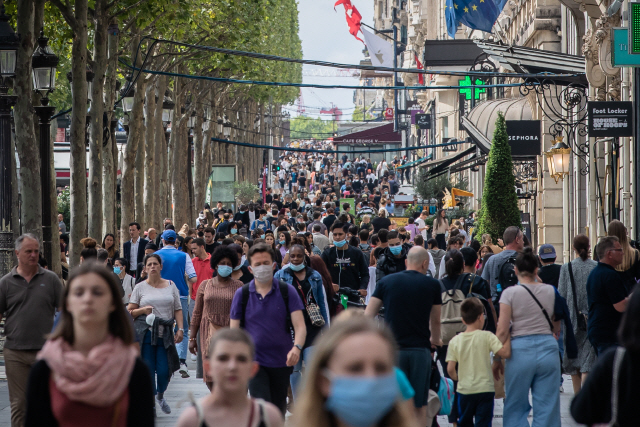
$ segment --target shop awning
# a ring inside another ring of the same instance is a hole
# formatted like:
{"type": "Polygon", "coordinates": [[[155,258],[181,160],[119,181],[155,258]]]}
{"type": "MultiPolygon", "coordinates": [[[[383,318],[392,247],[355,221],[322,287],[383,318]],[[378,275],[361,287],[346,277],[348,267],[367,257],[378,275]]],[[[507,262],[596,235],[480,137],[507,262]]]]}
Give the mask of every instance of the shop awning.
{"type": "Polygon", "coordinates": [[[513,46],[481,40],[474,40],[478,47],[495,60],[504,68],[519,73],[541,73],[566,74],[577,74],[579,76],[554,79],[557,84],[566,84],[571,83],[583,86],[588,88],[588,83],[585,72],[585,58],[582,56],[572,55],[564,53],[518,46],[513,46]]]}
{"type": "Polygon", "coordinates": [[[401,144],[401,137],[400,133],[393,130],[393,123],[389,123],[377,127],[341,136],[335,137],[333,140],[334,144],[355,145],[372,145],[395,144],[401,144]]]}
{"type": "Polygon", "coordinates": [[[432,159],[433,158],[433,154],[432,153],[427,156],[421,158],[407,163],[404,165],[397,168],[398,169],[402,169],[411,167],[418,166],[432,159]]]}
{"type": "Polygon", "coordinates": [[[475,155],[476,151],[476,146],[472,146],[466,150],[452,157],[450,157],[440,160],[437,165],[435,165],[429,169],[428,175],[434,175],[447,169],[451,166],[458,161],[471,154],[475,155]]]}
{"type": "Polygon", "coordinates": [[[506,120],[523,121],[527,121],[532,120],[532,111],[528,99],[524,97],[518,98],[510,98],[484,101],[476,106],[465,116],[463,116],[461,122],[462,126],[484,154],[488,154],[491,147],[491,142],[495,129],[495,123],[498,116],[498,112],[502,112],[506,120]]]}

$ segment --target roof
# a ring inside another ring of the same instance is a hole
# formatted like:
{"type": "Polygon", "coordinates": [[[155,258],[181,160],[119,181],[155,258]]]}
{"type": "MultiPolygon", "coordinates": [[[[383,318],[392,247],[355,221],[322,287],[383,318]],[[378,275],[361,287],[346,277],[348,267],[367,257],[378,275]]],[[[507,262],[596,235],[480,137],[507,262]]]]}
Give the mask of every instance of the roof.
{"type": "Polygon", "coordinates": [[[499,112],[503,113],[506,120],[532,120],[533,116],[531,107],[527,98],[521,97],[519,98],[509,98],[483,101],[470,111],[467,116],[462,116],[462,126],[476,143],[482,152],[487,154],[491,147],[491,142],[495,129],[495,123],[499,112]]]}
{"type": "Polygon", "coordinates": [[[377,127],[332,138],[335,145],[336,144],[367,145],[376,144],[401,144],[401,137],[399,132],[393,130],[393,123],[388,123],[377,127]]]}
{"type": "Polygon", "coordinates": [[[572,55],[564,53],[518,46],[511,46],[500,43],[491,42],[482,40],[474,40],[477,45],[492,58],[499,62],[503,68],[519,73],[543,73],[566,74],[580,74],[576,77],[566,77],[558,79],[553,79],[558,83],[563,84],[572,83],[581,85],[587,88],[588,84],[585,72],[585,58],[582,56],[572,55]]]}

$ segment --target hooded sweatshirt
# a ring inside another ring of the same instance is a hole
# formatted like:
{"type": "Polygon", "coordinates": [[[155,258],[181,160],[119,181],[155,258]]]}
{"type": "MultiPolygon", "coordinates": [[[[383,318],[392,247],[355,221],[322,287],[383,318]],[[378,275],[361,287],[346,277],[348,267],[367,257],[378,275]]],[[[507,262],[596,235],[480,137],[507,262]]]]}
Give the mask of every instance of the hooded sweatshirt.
{"type": "Polygon", "coordinates": [[[439,270],[441,262],[446,253],[446,251],[442,249],[429,249],[428,251],[431,255],[436,267],[436,276],[434,277],[440,277],[440,273],[439,270]]]}

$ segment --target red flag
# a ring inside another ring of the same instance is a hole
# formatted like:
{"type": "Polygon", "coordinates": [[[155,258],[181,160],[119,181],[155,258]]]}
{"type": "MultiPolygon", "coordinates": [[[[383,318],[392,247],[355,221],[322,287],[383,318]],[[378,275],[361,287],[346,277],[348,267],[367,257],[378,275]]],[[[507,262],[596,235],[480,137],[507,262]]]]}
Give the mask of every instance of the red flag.
{"type": "MultiPolygon", "coordinates": [[[[424,69],[423,65],[422,64],[419,60],[417,54],[414,53],[415,58],[417,66],[417,68],[421,70],[424,69]]],[[[419,73],[419,84],[424,85],[424,75],[423,73],[419,73]]]]}
{"type": "Polygon", "coordinates": [[[334,11],[336,6],[342,4],[345,9],[346,20],[349,27],[349,32],[358,40],[364,43],[357,35],[360,30],[361,23],[362,17],[358,10],[351,4],[351,0],[337,0],[334,6],[334,11]]]}

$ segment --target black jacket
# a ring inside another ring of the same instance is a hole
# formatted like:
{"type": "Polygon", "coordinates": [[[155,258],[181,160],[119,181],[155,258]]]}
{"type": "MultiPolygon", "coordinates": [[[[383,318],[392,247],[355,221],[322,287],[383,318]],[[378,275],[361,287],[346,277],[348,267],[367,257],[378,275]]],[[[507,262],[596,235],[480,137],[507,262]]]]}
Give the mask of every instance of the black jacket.
{"type": "Polygon", "coordinates": [[[406,264],[405,262],[407,257],[408,251],[403,247],[400,258],[396,258],[391,252],[389,247],[383,249],[383,251],[378,258],[376,269],[376,283],[386,276],[395,273],[406,270],[406,264]]]}
{"type": "Polygon", "coordinates": [[[330,273],[333,283],[339,284],[342,287],[348,287],[356,290],[367,289],[369,280],[369,269],[368,271],[369,260],[365,260],[365,256],[361,250],[352,246],[348,246],[347,250],[339,250],[335,247],[326,247],[321,256],[330,273]]]}
{"type": "MultiPolygon", "coordinates": [[[[139,239],[137,255],[137,262],[141,262],[144,258],[145,254],[145,246],[150,242],[146,239],[140,237],[139,239]]],[[[131,240],[125,242],[123,246],[123,256],[127,261],[129,267],[131,256],[131,240]]]]}
{"type": "MultiPolygon", "coordinates": [[[[44,360],[39,360],[33,366],[30,372],[27,390],[27,402],[25,427],[58,427],[59,425],[53,414],[49,386],[51,374],[51,369],[44,360]]],[[[134,427],[154,427],[154,398],[152,380],[148,368],[139,356],[135,362],[134,368],[130,378],[128,389],[129,400],[127,418],[127,426],[134,427]]]]}

